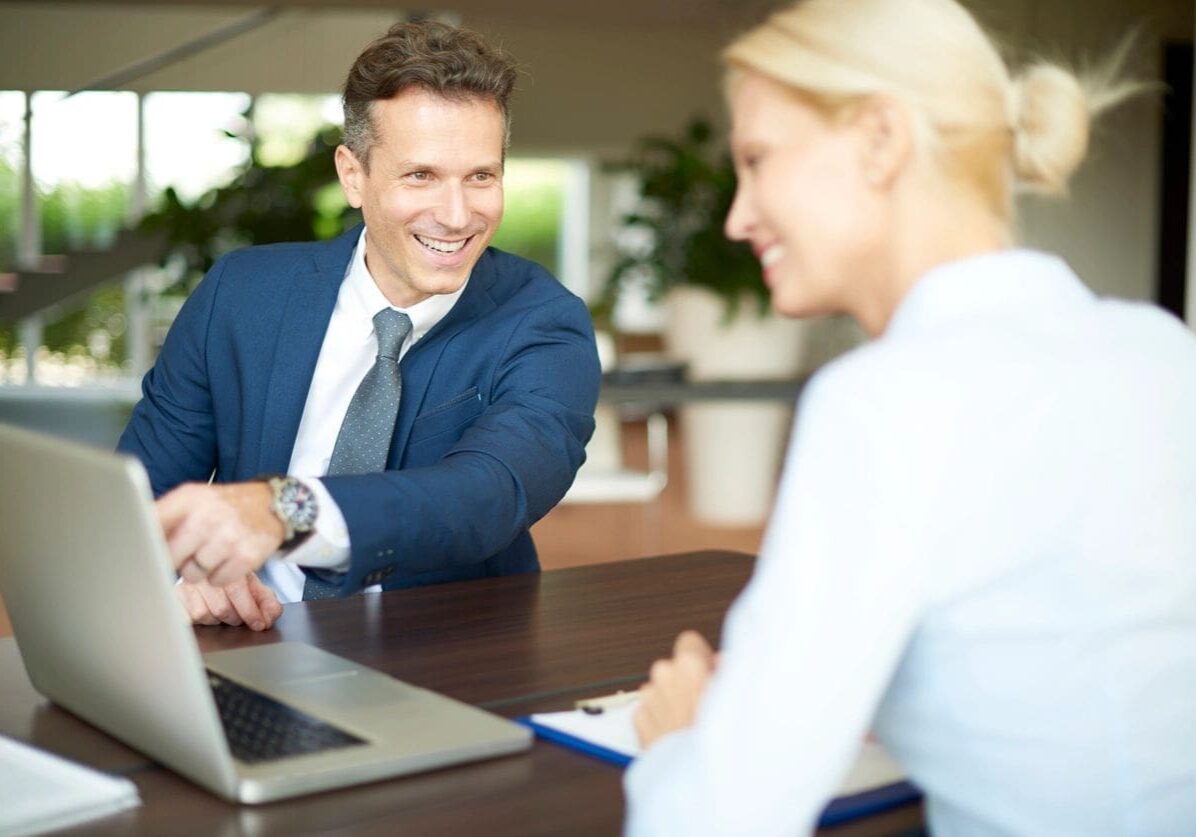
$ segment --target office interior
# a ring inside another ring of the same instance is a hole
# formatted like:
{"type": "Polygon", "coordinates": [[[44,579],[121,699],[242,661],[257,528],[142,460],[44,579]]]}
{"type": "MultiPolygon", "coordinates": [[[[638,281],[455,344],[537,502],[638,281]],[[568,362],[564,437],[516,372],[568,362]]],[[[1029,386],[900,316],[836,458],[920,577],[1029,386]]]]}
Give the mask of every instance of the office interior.
{"type": "MultiPolygon", "coordinates": [[[[776,4],[762,0],[610,0],[601,4],[524,0],[427,0],[411,11],[382,0],[216,0],[212,2],[26,2],[0,2],[0,91],[130,90],[142,96],[157,91],[234,91],[256,96],[284,93],[334,95],[361,46],[393,22],[417,11],[470,27],[500,42],[525,68],[513,102],[511,156],[567,160],[572,181],[567,219],[559,239],[557,271],[575,292],[593,301],[618,255],[612,245],[632,185],[608,164],[626,158],[642,136],[676,135],[695,114],[707,115],[719,133],[723,128],[718,49],[776,4]]],[[[1190,166],[1193,17],[1191,0],[1092,0],[1080,10],[1072,0],[972,0],[966,4],[1018,55],[1058,55],[1072,60],[1101,54],[1134,30],[1133,72],[1171,85],[1170,92],[1132,102],[1102,122],[1094,138],[1096,152],[1079,173],[1065,202],[1023,196],[1019,208],[1021,241],[1063,255],[1097,293],[1159,302],[1196,325],[1196,294],[1186,294],[1186,264],[1196,257],[1196,239],[1187,209],[1195,180],[1190,166]]],[[[603,402],[604,417],[590,453],[591,461],[614,474],[582,472],[588,482],[533,529],[545,570],[711,547],[755,554],[767,513],[727,521],[694,512],[685,470],[683,403],[675,399],[652,405],[603,402]]],[[[136,386],[133,374],[114,387],[56,386],[34,380],[0,382],[0,419],[102,443],[113,443],[136,386]]],[[[662,353],[661,315],[652,310],[604,337],[607,370],[618,371],[622,359],[662,353]]],[[[0,307],[28,291],[28,264],[47,255],[26,235],[16,248],[25,265],[0,265],[0,307]]],[[[843,327],[810,353],[796,377],[800,379],[858,338],[843,327]]],[[[39,310],[6,323],[25,339],[36,339],[39,310]]],[[[732,449],[744,439],[725,434],[715,444],[732,449]]],[[[763,400],[783,411],[793,406],[775,394],[763,400]]],[[[60,313],[66,300],[51,300],[44,309],[60,313]]],[[[11,631],[0,607],[0,637],[11,631]]],[[[103,281],[127,281],[122,272],[103,281]]]]}

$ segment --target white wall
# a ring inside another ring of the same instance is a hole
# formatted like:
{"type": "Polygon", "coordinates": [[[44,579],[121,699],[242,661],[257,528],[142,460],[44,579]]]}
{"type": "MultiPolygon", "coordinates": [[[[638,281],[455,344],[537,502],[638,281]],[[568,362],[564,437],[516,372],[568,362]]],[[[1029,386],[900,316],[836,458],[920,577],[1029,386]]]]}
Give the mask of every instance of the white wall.
{"type": "MultiPolygon", "coordinates": [[[[1154,298],[1157,266],[1161,125],[1161,97],[1152,94],[1126,104],[1097,123],[1092,138],[1090,156],[1073,181],[1069,199],[1022,198],[1019,205],[1021,238],[1027,244],[1060,252],[1096,292],[1141,299],[1154,298]]],[[[1087,0],[1082,5],[1068,0],[1005,0],[983,4],[983,17],[1016,46],[1015,54],[1061,57],[1072,62],[1099,59],[1137,26],[1139,42],[1130,70],[1139,78],[1158,79],[1161,71],[1161,43],[1167,39],[1191,39],[1193,12],[1191,0],[1087,0]]]]}

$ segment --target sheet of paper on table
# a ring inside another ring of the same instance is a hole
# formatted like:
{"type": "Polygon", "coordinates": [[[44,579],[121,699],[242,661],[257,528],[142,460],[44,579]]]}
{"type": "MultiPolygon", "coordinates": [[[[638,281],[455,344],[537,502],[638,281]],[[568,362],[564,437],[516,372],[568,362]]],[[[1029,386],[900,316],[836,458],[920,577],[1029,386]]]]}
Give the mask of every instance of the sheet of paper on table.
{"type": "Polygon", "coordinates": [[[75,763],[10,738],[0,736],[0,835],[31,835],[75,825],[137,806],[141,801],[136,786],[128,779],[109,775],[75,763]]]}
{"type": "MultiPolygon", "coordinates": [[[[579,709],[530,715],[522,720],[541,737],[622,766],[629,764],[641,752],[632,721],[637,702],[635,693],[621,694],[586,702],[602,710],[589,712],[579,709]]],[[[917,789],[906,781],[902,769],[875,741],[864,741],[855,762],[839,788],[837,795],[823,813],[820,824],[826,826],[863,816],[917,800],[920,795],[917,789]]]]}

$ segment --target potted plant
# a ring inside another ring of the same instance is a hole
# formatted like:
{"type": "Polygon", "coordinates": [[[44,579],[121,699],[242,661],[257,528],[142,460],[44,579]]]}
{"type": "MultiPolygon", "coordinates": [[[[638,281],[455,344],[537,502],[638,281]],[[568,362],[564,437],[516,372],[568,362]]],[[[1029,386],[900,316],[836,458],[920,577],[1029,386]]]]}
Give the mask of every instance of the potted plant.
{"type": "MultiPolygon", "coordinates": [[[[677,138],[649,137],[640,141],[633,157],[614,166],[637,175],[640,185],[638,206],[625,217],[617,242],[623,244],[595,310],[596,319],[610,321],[620,295],[633,280],[642,283],[650,297],[664,305],[664,348],[669,357],[686,365],[688,381],[795,378],[804,370],[808,325],[773,315],[758,263],[746,244],[727,240],[722,227],[735,193],[735,177],[729,156],[715,141],[709,121],[696,117],[677,138]]],[[[727,525],[756,525],[767,516],[793,405],[759,401],[697,403],[680,410],[687,478],[687,496],[692,514],[708,522],[727,525]]]]}
{"type": "Polygon", "coordinates": [[[632,246],[615,262],[597,307],[600,314],[610,311],[629,278],[646,276],[651,297],[660,300],[672,289],[686,284],[707,288],[724,302],[727,319],[732,318],[746,300],[754,303],[759,314],[767,311],[768,295],[748,246],[727,240],[722,231],[722,223],[734,197],[735,177],[729,158],[715,148],[710,123],[699,117],[690,122],[680,138],[648,137],[639,141],[635,154],[629,159],[611,165],[612,170],[632,172],[639,181],[639,205],[622,219],[623,229],[647,246],[632,246]]]}
{"type": "Polygon", "coordinates": [[[341,136],[341,128],[327,125],[314,136],[303,158],[289,165],[267,165],[260,159],[260,142],[256,137],[249,140],[250,158],[242,171],[228,184],[212,190],[192,202],[184,202],[170,186],[164,191],[159,208],[142,220],[141,229],[166,231],[170,245],[169,259],[181,259],[185,266],[184,279],[188,286],[209,270],[219,256],[237,247],[278,242],[332,239],[360,220],[359,212],[347,206],[340,194],[333,157],[341,136]]]}

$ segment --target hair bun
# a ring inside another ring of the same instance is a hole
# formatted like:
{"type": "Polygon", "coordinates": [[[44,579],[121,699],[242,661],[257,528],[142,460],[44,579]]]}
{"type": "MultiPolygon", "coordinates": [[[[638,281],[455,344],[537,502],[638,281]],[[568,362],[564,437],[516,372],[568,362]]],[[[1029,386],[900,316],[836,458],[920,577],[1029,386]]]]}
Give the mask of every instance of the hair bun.
{"type": "Polygon", "coordinates": [[[1085,156],[1089,140],[1090,118],[1089,106],[1084,88],[1074,74],[1055,64],[1039,63],[1027,67],[1014,81],[1013,90],[1014,172],[1019,188],[1050,194],[1066,193],[1068,180],[1085,156]]]}

